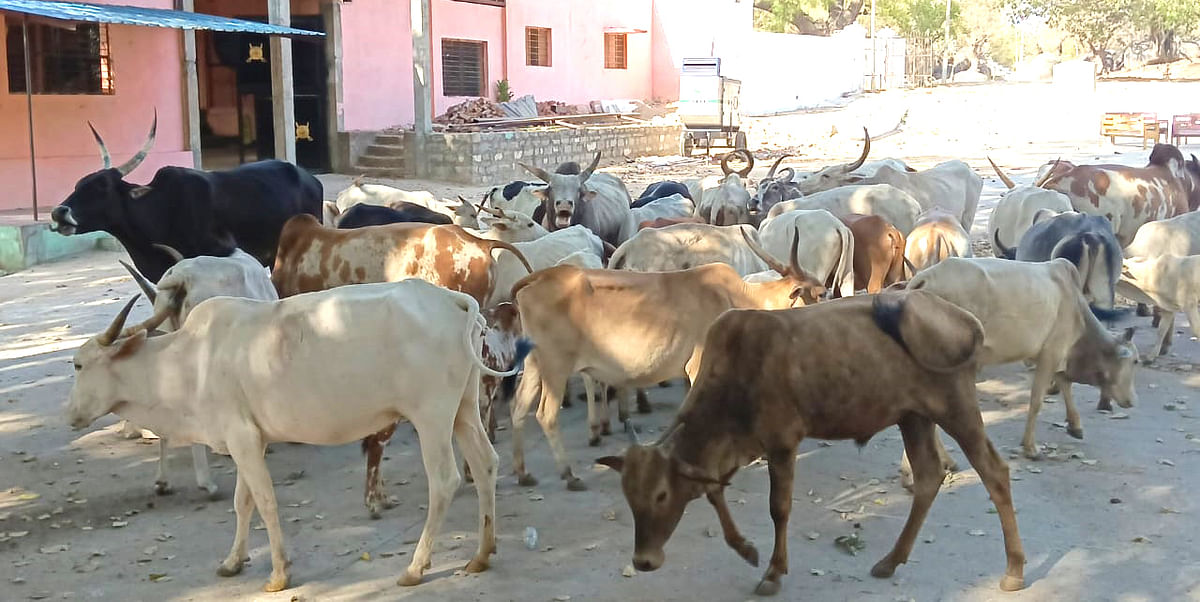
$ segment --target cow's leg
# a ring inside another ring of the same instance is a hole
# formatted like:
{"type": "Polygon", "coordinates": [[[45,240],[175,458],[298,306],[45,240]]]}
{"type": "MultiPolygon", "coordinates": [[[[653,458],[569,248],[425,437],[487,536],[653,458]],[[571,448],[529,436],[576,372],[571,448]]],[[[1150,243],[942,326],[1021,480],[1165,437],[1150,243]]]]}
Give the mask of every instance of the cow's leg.
{"type": "MultiPolygon", "coordinates": [[[[934,436],[939,462],[943,470],[943,474],[956,472],[959,468],[956,462],[949,454],[941,440],[940,435],[934,436]]],[[[913,491],[914,483],[912,468],[911,463],[906,450],[902,454],[900,469],[902,487],[910,492],[913,491]]]]}
{"type": "Polygon", "coordinates": [[[558,424],[558,417],[561,406],[561,400],[567,380],[565,371],[543,367],[542,378],[542,398],[536,416],[548,441],[561,478],[567,481],[567,489],[573,491],[584,491],[586,487],[582,480],[573,475],[558,424]]]}
{"type": "Polygon", "coordinates": [[[376,519],[380,518],[382,509],[391,508],[380,474],[380,467],[385,446],[394,434],[397,425],[395,423],[389,427],[363,439],[362,444],[363,451],[366,455],[366,479],[364,495],[364,502],[371,518],[376,519]]]}
{"type": "Polygon", "coordinates": [[[166,437],[160,437],[159,442],[159,458],[155,482],[155,493],[160,496],[173,494],[174,492],[169,484],[167,474],[168,448],[168,441],[166,437]]]}
{"type": "Polygon", "coordinates": [[[1144,363],[1151,363],[1161,355],[1166,354],[1170,349],[1175,320],[1175,311],[1163,311],[1161,320],[1157,329],[1157,339],[1155,344],[1146,355],[1144,363]]]}
{"type": "Polygon", "coordinates": [[[1184,310],[1188,318],[1191,330],[1194,336],[1200,338],[1200,305],[1190,301],[1185,304],[1184,310]]]}
{"type": "Polygon", "coordinates": [[[1066,430],[1069,435],[1077,439],[1083,439],[1083,431],[1079,413],[1073,399],[1072,388],[1072,383],[1061,373],[1054,376],[1059,385],[1060,392],[1066,408],[1067,428],[1066,430]]]}
{"type": "Polygon", "coordinates": [[[631,430],[632,426],[630,422],[630,402],[631,394],[630,389],[626,388],[616,389],[616,394],[618,409],[618,418],[623,426],[623,431],[627,433],[631,430]]]}
{"type": "Polygon", "coordinates": [[[490,555],[496,551],[495,530],[495,504],[498,457],[495,450],[487,439],[485,428],[476,411],[476,401],[468,396],[464,396],[455,419],[454,436],[468,466],[474,466],[471,472],[480,476],[474,482],[479,504],[479,545],[475,556],[464,569],[469,573],[482,572],[488,568],[490,555]]]}
{"type": "MultiPolygon", "coordinates": [[[[588,425],[590,434],[588,444],[593,447],[601,445],[601,419],[597,409],[595,380],[585,373],[580,373],[585,389],[587,401],[586,401],[588,425]]],[[[607,424],[607,399],[600,401],[603,407],[604,419],[605,424],[607,424]]],[[[601,387],[602,392],[606,395],[606,387],[601,387]]]]}
{"type": "Polygon", "coordinates": [[[956,472],[959,468],[956,461],[950,456],[941,439],[940,435],[936,435],[935,439],[940,463],[944,471],[951,473],[956,472]]]}
{"type": "Polygon", "coordinates": [[[759,557],[757,548],[742,536],[733,520],[724,496],[724,488],[714,491],[709,491],[706,497],[716,512],[720,523],[725,541],[729,547],[736,552],[751,565],[757,567],[759,563],[759,557]]]}
{"type": "Polygon", "coordinates": [[[461,480],[456,464],[451,438],[453,426],[448,424],[426,423],[420,424],[414,421],[414,426],[417,430],[429,488],[429,501],[426,521],[409,566],[397,583],[402,586],[411,586],[420,583],[425,570],[431,566],[432,542],[440,530],[447,509],[461,480]]]}
{"type": "Polygon", "coordinates": [[[249,485],[244,480],[240,467],[237,472],[237,476],[234,494],[234,505],[236,520],[236,526],[234,542],[228,555],[218,568],[217,575],[224,577],[235,576],[241,572],[245,561],[249,559],[247,553],[247,543],[249,527],[254,509],[254,505],[249,485]]]}
{"type": "Polygon", "coordinates": [[[938,454],[937,434],[933,421],[926,417],[910,413],[900,420],[899,424],[907,456],[910,461],[914,481],[913,490],[913,499],[908,518],[892,550],[872,567],[871,575],[878,578],[891,577],[897,565],[907,562],[917,535],[925,519],[944,478],[944,472],[938,454]]]}
{"type": "MultiPolygon", "coordinates": [[[[1152,327],[1157,328],[1162,318],[1162,309],[1156,306],[1150,312],[1152,316],[1152,321],[1151,323],[1152,327]]],[[[1141,305],[1139,303],[1139,308],[1141,305]]]]}
{"type": "Polygon", "coordinates": [[[756,590],[757,595],[774,595],[779,591],[781,577],[788,573],[787,539],[787,525],[791,509],[795,462],[795,447],[782,449],[776,448],[767,453],[770,488],[769,508],[774,527],[774,548],[768,567],[756,590]]]}
{"type": "MultiPolygon", "coordinates": [[[[996,509],[1001,523],[1007,558],[1006,573],[999,586],[1005,591],[1014,591],[1024,588],[1023,570],[1025,559],[1012,500],[1008,466],[987,437],[981,416],[977,411],[968,411],[964,403],[963,409],[939,424],[958,444],[979,475],[996,509]]],[[[971,403],[975,403],[972,394],[971,403]]]]}
{"type": "Polygon", "coordinates": [[[257,430],[248,428],[229,439],[228,445],[240,478],[244,478],[259,514],[267,530],[271,550],[272,566],[271,575],[263,590],[269,592],[280,591],[287,588],[289,580],[288,560],[285,552],[283,535],[279,522],[277,504],[273,484],[265,460],[266,446],[257,430]]]}
{"type": "Polygon", "coordinates": [[[652,407],[648,399],[648,396],[644,388],[636,388],[636,404],[638,413],[643,414],[648,414],[652,412],[652,407]]]}
{"type": "Polygon", "coordinates": [[[1053,378],[1054,371],[1059,362],[1044,358],[1039,358],[1033,380],[1026,426],[1022,442],[1023,453],[1028,458],[1036,460],[1041,458],[1034,436],[1037,416],[1040,410],[1045,396],[1053,378]]]}
{"type": "MultiPolygon", "coordinates": [[[[1136,316],[1141,317],[1148,317],[1152,315],[1152,312],[1150,308],[1147,304],[1141,303],[1140,302],[1136,304],[1136,316]]],[[[1155,316],[1155,321],[1157,321],[1157,316],[1155,316]]],[[[1153,324],[1156,326],[1158,324],[1153,324]]]]}
{"type": "Polygon", "coordinates": [[[208,450],[207,446],[199,444],[193,444],[191,448],[193,467],[196,478],[197,486],[202,490],[206,491],[210,500],[215,500],[218,496],[218,488],[211,476],[208,458],[208,450]]]}
{"type": "Polygon", "coordinates": [[[525,424],[525,419],[533,405],[539,399],[539,388],[542,387],[541,380],[541,370],[536,358],[536,351],[526,359],[524,374],[519,383],[510,406],[512,429],[513,469],[518,478],[518,484],[525,486],[533,486],[537,484],[536,478],[526,472],[523,447],[523,437],[525,424]]]}

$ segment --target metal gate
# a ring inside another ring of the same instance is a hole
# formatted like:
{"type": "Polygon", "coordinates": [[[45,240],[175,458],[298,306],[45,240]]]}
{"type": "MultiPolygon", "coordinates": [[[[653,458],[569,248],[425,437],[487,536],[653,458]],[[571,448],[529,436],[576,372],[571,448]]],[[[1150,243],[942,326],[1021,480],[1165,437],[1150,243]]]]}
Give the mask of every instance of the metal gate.
{"type": "Polygon", "coordinates": [[[944,42],[925,37],[923,38],[908,38],[907,43],[907,51],[905,57],[905,74],[908,85],[916,87],[928,87],[933,85],[936,80],[935,75],[941,75],[945,46],[944,42]]]}

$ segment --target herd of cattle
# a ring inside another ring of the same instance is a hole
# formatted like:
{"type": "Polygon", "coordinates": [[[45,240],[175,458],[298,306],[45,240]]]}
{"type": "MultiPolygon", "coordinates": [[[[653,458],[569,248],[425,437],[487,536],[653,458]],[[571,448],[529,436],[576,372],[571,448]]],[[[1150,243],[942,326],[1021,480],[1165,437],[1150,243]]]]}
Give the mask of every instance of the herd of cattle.
{"type": "MultiPolygon", "coordinates": [[[[479,497],[479,546],[466,571],[484,571],[495,548],[495,407],[511,396],[513,467],[522,486],[537,483],[523,462],[524,421],[532,408],[549,442],[559,475],[571,491],[587,489],[572,469],[557,423],[570,376],[582,375],[591,445],[611,432],[608,398],[614,396],[627,433],[634,392],[683,376],[690,388],[672,425],[658,440],[597,461],[617,470],[635,521],[634,566],[653,571],[664,562],[663,549],[688,503],[703,494],[716,510],[728,545],[755,567],[759,553],[736,529],[723,492],[736,470],[761,457],[768,462],[775,541],[758,593],[775,594],[787,569],[787,531],[796,447],[804,437],[866,441],[886,427],[899,425],[905,445],[904,484],[914,492],[913,509],[894,547],[871,571],[882,578],[905,562],[950,461],[934,426],[950,434],[977,470],[1001,519],[1007,556],[1003,590],[1023,588],[1024,557],[1009,489],[1008,468],[986,436],[974,389],[979,367],[1023,360],[1035,368],[1022,449],[1036,459],[1035,418],[1051,386],[1064,396],[1070,436],[1083,437],[1071,383],[1099,387],[1101,406],[1135,404],[1133,331],[1114,336],[1102,322],[1117,317],[1116,294],[1154,306],[1160,335],[1149,357],[1165,352],[1178,310],[1200,331],[1200,162],[1169,145],[1156,145],[1145,168],[1048,162],[1031,186],[1018,186],[996,166],[1008,189],[991,216],[988,235],[996,258],[972,258],[971,231],[983,181],[967,163],[952,160],[920,172],[895,159],[868,162],[870,135],[858,160],[803,175],[776,162],[757,184],[749,182],[754,156],[739,150],[722,160],[722,175],[686,182],[659,182],[633,200],[620,178],[568,161],[552,171],[522,165],[539,180],[493,187],[478,204],[357,182],[327,203],[317,179],[287,163],[267,160],[220,173],[165,167],[145,186],[124,181],[153,142],[153,130],[142,153],[115,169],[98,134],[105,169],[86,176],[51,216],[62,235],[104,230],[121,240],[135,266],[126,265],[153,306],[151,318],[126,327],[135,296],[108,327],[77,351],[68,415],[78,430],[111,412],[160,434],[162,455],[170,442],[193,445],[197,483],[212,494],[205,449],[231,455],[237,466],[235,539],[219,575],[237,575],[244,563],[251,513],[257,508],[268,530],[272,559],[269,592],[288,587],[288,565],[264,448],[275,441],[330,445],[361,440],[368,461],[364,503],[375,517],[386,503],[378,464],[398,421],[407,419],[417,431],[430,490],[427,521],[401,585],[418,584],[460,475],[450,441],[457,440],[479,497]]],[[[160,460],[156,489],[170,489],[160,460]]]]}

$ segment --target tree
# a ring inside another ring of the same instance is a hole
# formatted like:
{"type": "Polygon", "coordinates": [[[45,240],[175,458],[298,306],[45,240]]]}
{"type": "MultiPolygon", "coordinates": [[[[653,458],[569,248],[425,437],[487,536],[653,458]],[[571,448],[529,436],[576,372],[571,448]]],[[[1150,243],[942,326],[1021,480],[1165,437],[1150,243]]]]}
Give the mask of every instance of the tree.
{"type": "Polygon", "coordinates": [[[1146,0],[1008,0],[1008,8],[1018,21],[1035,16],[1045,18],[1048,24],[1076,38],[1081,44],[1085,45],[1097,60],[1103,62],[1110,44],[1119,32],[1131,24],[1135,14],[1146,0]]]}
{"type": "MultiPolygon", "coordinates": [[[[877,19],[883,26],[890,27],[906,38],[930,38],[937,41],[944,39],[946,0],[877,0],[877,19]]],[[[951,37],[961,34],[961,8],[958,3],[951,1],[951,37]]]]}
{"type": "Polygon", "coordinates": [[[1172,62],[1180,58],[1179,49],[1177,41],[1178,37],[1200,30],[1200,3],[1186,0],[1141,0],[1139,9],[1134,16],[1139,28],[1148,32],[1151,40],[1157,49],[1157,57],[1150,64],[1172,62]]]}
{"type": "Polygon", "coordinates": [[[756,27],[768,31],[783,33],[795,33],[811,35],[829,35],[854,23],[862,11],[864,0],[755,0],[756,18],[756,27]]]}

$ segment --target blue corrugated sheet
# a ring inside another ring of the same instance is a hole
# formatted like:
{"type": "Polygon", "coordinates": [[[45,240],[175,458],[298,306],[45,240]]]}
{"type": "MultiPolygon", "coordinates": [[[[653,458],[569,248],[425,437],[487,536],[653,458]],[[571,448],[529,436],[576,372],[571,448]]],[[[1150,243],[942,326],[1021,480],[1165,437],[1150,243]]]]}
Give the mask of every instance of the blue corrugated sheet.
{"type": "Polygon", "coordinates": [[[106,5],[77,2],[63,2],[43,0],[0,0],[0,11],[14,12],[61,20],[161,27],[167,28],[249,33],[290,36],[323,36],[323,33],[251,21],[183,11],[116,5],[106,5]]]}

